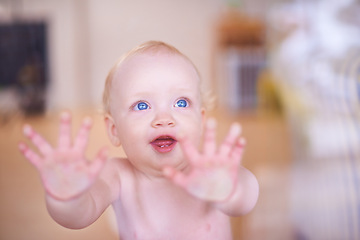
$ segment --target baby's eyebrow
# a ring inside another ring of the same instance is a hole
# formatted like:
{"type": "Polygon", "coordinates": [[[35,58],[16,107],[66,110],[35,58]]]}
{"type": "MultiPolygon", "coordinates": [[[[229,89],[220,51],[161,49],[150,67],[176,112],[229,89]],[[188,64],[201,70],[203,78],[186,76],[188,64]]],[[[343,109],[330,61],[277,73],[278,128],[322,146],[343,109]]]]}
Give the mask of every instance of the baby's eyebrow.
{"type": "Polygon", "coordinates": [[[177,88],[176,90],[188,92],[189,91],[194,89],[189,87],[188,87],[186,88],[177,88]]]}
{"type": "Polygon", "coordinates": [[[151,96],[151,92],[146,91],[142,91],[140,92],[136,92],[130,96],[131,98],[136,99],[149,97],[151,96]]]}

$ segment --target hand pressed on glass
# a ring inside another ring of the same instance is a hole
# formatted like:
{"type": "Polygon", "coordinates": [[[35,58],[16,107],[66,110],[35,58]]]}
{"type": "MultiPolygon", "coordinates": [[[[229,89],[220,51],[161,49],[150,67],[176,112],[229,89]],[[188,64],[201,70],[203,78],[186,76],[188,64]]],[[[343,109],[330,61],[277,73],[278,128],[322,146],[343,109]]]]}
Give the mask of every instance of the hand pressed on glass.
{"type": "Polygon", "coordinates": [[[90,131],[93,121],[89,118],[85,118],[73,145],[71,139],[71,115],[66,112],[61,114],[60,128],[57,148],[53,147],[29,125],[24,125],[24,133],[41,153],[39,154],[30,149],[25,143],[20,143],[19,147],[24,156],[36,167],[41,177],[44,186],[48,194],[54,198],[61,200],[69,200],[81,194],[92,186],[104,165],[107,155],[106,148],[100,150],[96,158],[92,161],[87,160],[85,156],[85,150],[87,146],[90,131]]]}
{"type": "Polygon", "coordinates": [[[164,168],[164,174],[175,183],[184,188],[190,193],[201,199],[211,201],[222,201],[227,199],[234,190],[237,183],[238,172],[245,142],[243,138],[239,137],[241,130],[240,125],[236,123],[232,125],[223,143],[217,149],[216,142],[216,123],[214,119],[209,119],[207,122],[204,137],[204,142],[203,151],[201,154],[186,136],[180,139],[180,144],[191,166],[190,172],[186,174],[169,167],[164,168]]]}

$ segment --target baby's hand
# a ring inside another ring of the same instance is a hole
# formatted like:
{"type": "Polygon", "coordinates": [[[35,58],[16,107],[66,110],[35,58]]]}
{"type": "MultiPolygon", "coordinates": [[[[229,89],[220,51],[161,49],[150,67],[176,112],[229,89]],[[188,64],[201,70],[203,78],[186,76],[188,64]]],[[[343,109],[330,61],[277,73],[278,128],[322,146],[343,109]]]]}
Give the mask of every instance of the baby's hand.
{"type": "Polygon", "coordinates": [[[107,156],[106,149],[102,149],[95,160],[91,162],[86,159],[84,155],[85,149],[87,145],[90,129],[93,121],[89,118],[84,118],[80,131],[72,146],[71,139],[71,115],[68,113],[62,113],[61,118],[60,129],[58,141],[58,147],[54,148],[28,125],[24,125],[24,135],[29,138],[39,151],[41,155],[34,152],[25,143],[19,143],[19,149],[23,154],[37,169],[40,175],[47,194],[59,200],[69,200],[79,195],[84,192],[93,184],[104,165],[107,156]]]}
{"type": "Polygon", "coordinates": [[[164,174],[175,183],[181,186],[193,195],[201,199],[211,201],[221,201],[225,200],[230,196],[234,189],[237,181],[237,176],[244,145],[244,139],[239,137],[241,132],[241,128],[239,124],[233,124],[227,136],[221,146],[217,150],[216,141],[216,122],[213,118],[207,121],[204,137],[204,150],[201,154],[186,136],[179,140],[184,153],[188,159],[191,165],[191,169],[189,173],[185,174],[170,167],[166,167],[164,170],[164,174]]]}

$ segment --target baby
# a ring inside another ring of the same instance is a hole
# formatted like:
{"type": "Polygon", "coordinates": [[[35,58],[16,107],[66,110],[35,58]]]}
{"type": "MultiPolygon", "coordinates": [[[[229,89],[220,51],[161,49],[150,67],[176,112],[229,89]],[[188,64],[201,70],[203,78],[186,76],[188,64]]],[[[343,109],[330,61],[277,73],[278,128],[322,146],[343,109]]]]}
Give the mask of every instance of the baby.
{"type": "Polygon", "coordinates": [[[248,213],[254,206],[258,197],[258,182],[252,173],[240,165],[244,145],[239,124],[233,124],[223,143],[217,148],[216,143],[216,123],[214,119],[205,120],[205,111],[198,71],[189,59],[173,47],[161,42],[150,41],[139,46],[128,53],[112,68],[106,81],[104,95],[105,122],[109,138],[114,146],[122,146],[127,157],[107,159],[106,149],[101,149],[95,160],[89,162],[84,156],[92,119],[85,118],[73,145],[70,138],[70,125],[71,117],[69,113],[62,113],[61,118],[58,148],[51,146],[27,124],[24,128],[24,133],[38,149],[42,156],[32,151],[25,143],[20,143],[19,148],[24,155],[39,171],[46,193],[46,200],[48,211],[54,220],[65,227],[77,229],[91,225],[111,204],[115,212],[120,238],[126,240],[139,239],[143,240],[152,239],[207,240],[211,239],[228,240],[232,238],[229,216],[238,216],[248,213]]]}

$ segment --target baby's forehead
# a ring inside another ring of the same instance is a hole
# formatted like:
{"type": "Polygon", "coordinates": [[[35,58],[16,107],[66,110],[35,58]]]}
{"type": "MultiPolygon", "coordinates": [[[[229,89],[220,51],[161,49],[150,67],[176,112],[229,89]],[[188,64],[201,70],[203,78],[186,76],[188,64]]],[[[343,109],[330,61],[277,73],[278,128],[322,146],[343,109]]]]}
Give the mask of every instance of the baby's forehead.
{"type": "Polygon", "coordinates": [[[184,65],[188,65],[195,68],[191,62],[184,56],[178,53],[176,53],[168,51],[163,50],[153,51],[148,50],[148,51],[141,52],[135,53],[131,55],[124,59],[123,63],[120,64],[119,67],[120,68],[125,65],[138,64],[139,62],[142,63],[146,62],[155,64],[156,63],[162,63],[166,65],[167,64],[169,65],[175,62],[179,64],[180,62],[187,63],[184,65]]]}
{"type": "Polygon", "coordinates": [[[187,58],[179,53],[175,53],[167,51],[148,51],[146,52],[139,52],[125,58],[122,62],[118,64],[115,76],[115,79],[123,79],[124,76],[135,74],[139,74],[144,71],[148,71],[149,69],[153,69],[157,67],[163,68],[165,71],[169,68],[174,68],[178,71],[185,72],[190,76],[197,79],[196,81],[200,81],[200,77],[196,68],[192,62],[187,58]]]}

